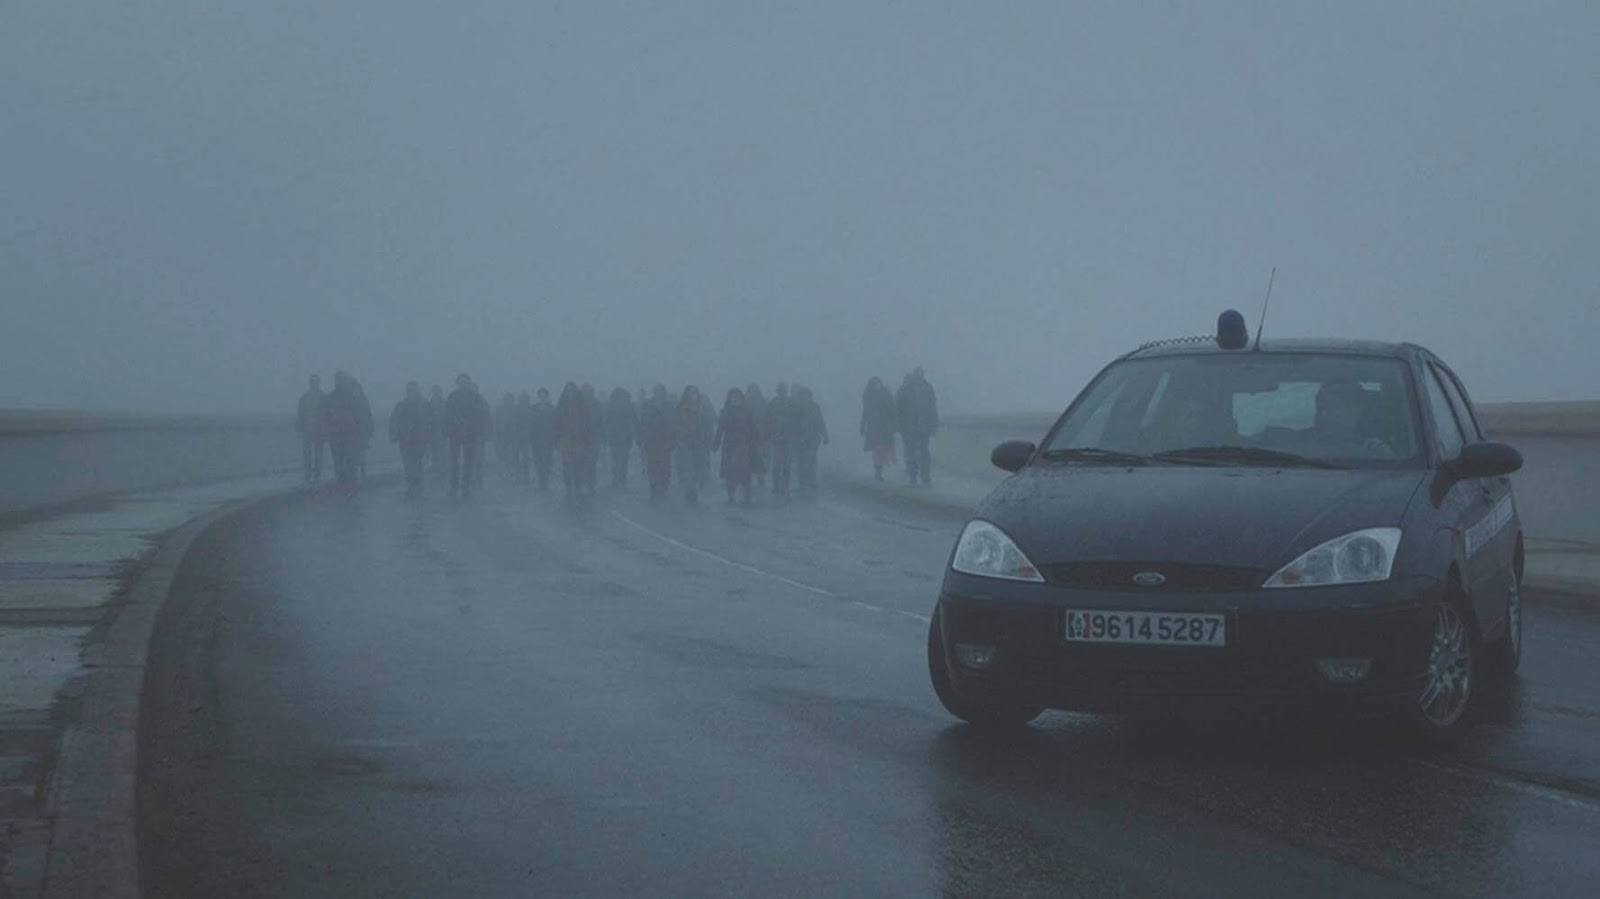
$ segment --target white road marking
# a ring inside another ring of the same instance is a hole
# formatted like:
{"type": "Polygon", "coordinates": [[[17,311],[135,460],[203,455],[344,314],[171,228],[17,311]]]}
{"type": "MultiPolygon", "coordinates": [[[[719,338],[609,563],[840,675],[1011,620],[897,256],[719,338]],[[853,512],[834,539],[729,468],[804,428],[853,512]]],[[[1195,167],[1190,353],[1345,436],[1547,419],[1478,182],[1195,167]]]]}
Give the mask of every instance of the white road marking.
{"type": "MultiPolygon", "coordinates": [[[[775,580],[790,586],[818,595],[836,599],[844,599],[840,594],[749,565],[691,545],[661,533],[631,519],[613,509],[611,514],[620,521],[659,540],[686,552],[712,560],[741,571],[775,580]]],[[[848,600],[852,605],[875,612],[894,614],[913,619],[925,624],[931,620],[926,616],[902,610],[879,606],[857,600],[848,600]]]]}
{"type": "Polygon", "coordinates": [[[612,515],[627,524],[679,549],[716,561],[728,566],[748,573],[766,577],[815,594],[835,598],[841,598],[839,594],[748,565],[696,547],[660,533],[613,510],[612,515]]]}

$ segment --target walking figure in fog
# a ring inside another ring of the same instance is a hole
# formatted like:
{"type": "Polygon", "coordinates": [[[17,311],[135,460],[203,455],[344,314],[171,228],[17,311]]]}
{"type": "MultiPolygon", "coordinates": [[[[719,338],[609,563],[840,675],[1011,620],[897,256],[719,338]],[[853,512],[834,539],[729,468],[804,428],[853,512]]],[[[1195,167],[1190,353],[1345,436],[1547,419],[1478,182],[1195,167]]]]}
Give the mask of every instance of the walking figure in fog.
{"type": "Polygon", "coordinates": [[[796,444],[796,470],[801,496],[814,496],[817,491],[818,458],[820,447],[829,443],[829,436],[820,405],[816,402],[810,389],[805,387],[797,387],[793,398],[798,414],[798,430],[796,444]]]}
{"type": "Polygon", "coordinates": [[[538,388],[537,399],[530,412],[529,441],[533,466],[539,491],[548,491],[557,439],[556,411],[551,402],[548,388],[538,388]]]}
{"type": "Polygon", "coordinates": [[[494,410],[492,418],[496,461],[501,470],[500,476],[504,480],[511,480],[514,476],[513,442],[516,430],[515,418],[516,412],[516,400],[513,393],[507,391],[503,396],[501,402],[494,410]]]}
{"type": "Polygon", "coordinates": [[[304,481],[308,483],[320,482],[323,453],[327,440],[322,406],[326,396],[320,386],[320,375],[312,374],[309,379],[309,389],[298,399],[296,433],[301,438],[304,481]]]}
{"type": "Polygon", "coordinates": [[[898,412],[894,396],[879,377],[872,377],[863,392],[860,431],[864,441],[864,450],[871,454],[876,479],[882,481],[884,467],[893,461],[895,435],[898,428],[898,412]]]}
{"type": "Polygon", "coordinates": [[[448,442],[449,464],[449,486],[452,495],[469,496],[474,485],[474,472],[478,469],[485,438],[491,426],[491,414],[487,403],[478,392],[470,377],[464,373],[457,376],[455,388],[445,402],[445,431],[448,442]]]}
{"type": "Polygon", "coordinates": [[[898,428],[905,446],[907,476],[910,484],[931,484],[931,457],[929,444],[939,425],[937,403],[933,387],[926,379],[923,369],[919,367],[906,376],[896,395],[898,428]]]}
{"type": "Polygon", "coordinates": [[[729,391],[719,418],[713,441],[713,450],[720,450],[720,476],[726,485],[729,503],[735,502],[737,494],[742,491],[745,504],[751,503],[751,481],[754,474],[765,469],[758,448],[759,431],[754,417],[743,392],[736,388],[729,391]]]}
{"type": "Polygon", "coordinates": [[[368,435],[367,424],[370,420],[370,411],[355,385],[354,379],[345,371],[335,373],[335,386],[324,399],[322,404],[324,429],[330,445],[336,482],[346,488],[353,488],[359,481],[360,448],[368,435]]]}
{"type": "MultiPolygon", "coordinates": [[[[771,457],[765,433],[767,401],[759,385],[753,382],[747,386],[744,392],[745,403],[755,423],[757,433],[755,447],[756,453],[764,462],[771,457]]],[[[761,471],[753,472],[753,484],[758,488],[765,486],[765,463],[761,471]]]]}
{"type": "Polygon", "coordinates": [[[594,431],[593,418],[586,405],[581,391],[576,383],[569,382],[563,389],[556,406],[557,438],[565,491],[568,498],[574,498],[588,493],[586,463],[597,437],[594,431]]]}
{"type": "Polygon", "coordinates": [[[641,406],[637,431],[637,441],[641,449],[652,502],[658,502],[666,496],[670,488],[671,460],[675,431],[675,406],[664,385],[656,384],[653,389],[650,399],[641,406]]]}
{"type": "Polygon", "coordinates": [[[593,385],[585,382],[580,391],[584,409],[589,418],[589,433],[591,437],[582,460],[582,471],[584,491],[592,496],[598,487],[598,460],[605,443],[605,410],[593,385]]]}
{"type": "Polygon", "coordinates": [[[606,429],[612,472],[612,487],[617,488],[626,487],[632,445],[636,439],[637,411],[631,396],[625,388],[618,387],[612,391],[605,415],[606,429]]]}
{"type": "Polygon", "coordinates": [[[710,478],[710,453],[715,427],[714,415],[708,415],[699,389],[691,385],[685,388],[677,409],[674,434],[677,473],[687,504],[697,505],[699,493],[710,478]]]}
{"type": "Polygon", "coordinates": [[[448,445],[445,433],[445,399],[441,386],[436,384],[432,388],[428,403],[428,414],[430,441],[429,448],[429,466],[436,480],[444,481],[448,467],[447,450],[448,445]]]}
{"type": "Polygon", "coordinates": [[[397,444],[404,469],[408,496],[420,496],[423,488],[423,461],[431,441],[428,406],[417,381],[407,382],[405,397],[396,404],[389,418],[388,427],[390,440],[397,444]]]}
{"type": "Polygon", "coordinates": [[[776,388],[775,395],[767,405],[765,429],[766,438],[771,442],[772,467],[772,491],[774,496],[785,500],[789,498],[796,454],[801,433],[803,412],[790,395],[788,384],[779,383],[776,388]]]}

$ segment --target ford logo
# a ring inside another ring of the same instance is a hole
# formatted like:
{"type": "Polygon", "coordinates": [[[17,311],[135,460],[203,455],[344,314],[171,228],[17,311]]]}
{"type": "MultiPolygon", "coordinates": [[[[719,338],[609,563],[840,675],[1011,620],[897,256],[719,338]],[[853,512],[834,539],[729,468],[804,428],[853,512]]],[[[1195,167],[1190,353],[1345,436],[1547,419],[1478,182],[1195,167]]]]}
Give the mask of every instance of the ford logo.
{"type": "Polygon", "coordinates": [[[1135,584],[1144,587],[1155,587],[1164,584],[1166,580],[1165,576],[1158,572],[1150,571],[1136,573],[1132,579],[1135,584]]]}

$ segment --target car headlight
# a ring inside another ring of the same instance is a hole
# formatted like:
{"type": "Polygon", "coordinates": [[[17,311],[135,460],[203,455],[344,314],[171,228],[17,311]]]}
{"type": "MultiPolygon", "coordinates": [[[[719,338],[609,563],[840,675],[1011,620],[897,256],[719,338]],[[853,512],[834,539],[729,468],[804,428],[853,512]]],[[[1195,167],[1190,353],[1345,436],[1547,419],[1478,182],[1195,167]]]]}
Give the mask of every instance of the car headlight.
{"type": "Polygon", "coordinates": [[[972,520],[967,523],[958,541],[951,563],[952,569],[965,574],[1018,581],[1043,582],[1044,578],[1028,558],[1000,528],[986,521],[972,520]]]}
{"type": "Polygon", "coordinates": [[[1391,574],[1394,557],[1401,540],[1400,528],[1373,528],[1353,532],[1325,542],[1303,554],[1271,576],[1262,586],[1269,588],[1282,588],[1386,581],[1391,574]]]}

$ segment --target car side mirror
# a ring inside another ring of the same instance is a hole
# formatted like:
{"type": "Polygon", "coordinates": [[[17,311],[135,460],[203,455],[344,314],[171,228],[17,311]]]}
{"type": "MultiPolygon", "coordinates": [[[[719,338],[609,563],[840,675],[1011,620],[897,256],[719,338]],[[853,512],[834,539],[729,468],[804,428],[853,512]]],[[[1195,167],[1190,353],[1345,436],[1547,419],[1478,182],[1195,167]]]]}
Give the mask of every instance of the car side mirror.
{"type": "Polygon", "coordinates": [[[1504,476],[1520,470],[1524,463],[1519,451],[1510,446],[1502,443],[1483,441],[1466,445],[1459,456],[1449,464],[1450,472],[1460,479],[1466,479],[1504,476]]]}
{"type": "Polygon", "coordinates": [[[1000,469],[1010,472],[1016,472],[1026,465],[1035,453],[1037,448],[1035,444],[1027,441],[1008,441],[997,445],[991,454],[991,463],[1000,469]]]}

